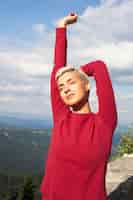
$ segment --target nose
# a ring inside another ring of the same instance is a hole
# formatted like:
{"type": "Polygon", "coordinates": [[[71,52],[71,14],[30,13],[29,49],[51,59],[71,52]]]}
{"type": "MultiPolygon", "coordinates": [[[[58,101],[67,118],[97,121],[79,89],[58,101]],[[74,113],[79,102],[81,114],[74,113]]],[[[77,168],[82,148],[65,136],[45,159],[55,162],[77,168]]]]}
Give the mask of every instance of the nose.
{"type": "Polygon", "coordinates": [[[70,88],[67,86],[65,86],[64,91],[65,95],[66,94],[70,91],[70,88]]]}

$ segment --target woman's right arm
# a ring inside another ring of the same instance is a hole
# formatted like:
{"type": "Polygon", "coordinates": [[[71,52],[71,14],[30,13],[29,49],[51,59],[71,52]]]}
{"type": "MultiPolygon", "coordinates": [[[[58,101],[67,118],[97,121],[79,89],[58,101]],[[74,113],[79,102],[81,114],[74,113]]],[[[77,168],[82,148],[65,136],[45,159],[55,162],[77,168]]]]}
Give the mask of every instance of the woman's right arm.
{"type": "Polygon", "coordinates": [[[60,68],[65,66],[66,65],[67,51],[67,25],[70,24],[71,24],[77,21],[77,15],[73,15],[73,17],[71,14],[58,21],[58,22],[56,30],[56,39],[55,43],[54,60],[54,67],[51,74],[51,101],[53,118],[53,122],[57,121],[57,120],[65,115],[69,108],[66,105],[62,100],[60,96],[59,92],[55,78],[56,73],[60,68]]]}

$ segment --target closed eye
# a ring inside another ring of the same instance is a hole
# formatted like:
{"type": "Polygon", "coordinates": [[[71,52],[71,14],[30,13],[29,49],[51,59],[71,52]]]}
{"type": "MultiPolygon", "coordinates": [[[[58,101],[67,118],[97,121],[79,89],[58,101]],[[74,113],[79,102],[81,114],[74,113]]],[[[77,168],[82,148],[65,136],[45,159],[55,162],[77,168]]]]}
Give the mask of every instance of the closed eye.
{"type": "Polygon", "coordinates": [[[70,84],[74,84],[75,82],[76,81],[71,81],[70,84]]]}
{"type": "MultiPolygon", "coordinates": [[[[64,87],[64,84],[60,84],[59,89],[60,93],[63,89],[64,87]]],[[[75,84],[76,82],[77,81],[69,80],[68,79],[69,84],[75,84]]]]}
{"type": "Polygon", "coordinates": [[[63,89],[63,87],[61,87],[60,86],[59,91],[62,91],[63,89]]]}

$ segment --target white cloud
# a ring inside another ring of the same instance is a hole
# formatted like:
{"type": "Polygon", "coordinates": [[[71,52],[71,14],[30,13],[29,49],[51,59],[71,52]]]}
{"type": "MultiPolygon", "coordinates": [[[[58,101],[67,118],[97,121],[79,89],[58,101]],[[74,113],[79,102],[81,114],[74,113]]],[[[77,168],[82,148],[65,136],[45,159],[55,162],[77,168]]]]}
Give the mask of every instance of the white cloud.
{"type": "Polygon", "coordinates": [[[121,99],[122,100],[132,100],[133,98],[133,94],[129,92],[130,93],[124,94],[122,92],[118,92],[117,94],[117,98],[121,99]]]}
{"type": "MultiPolygon", "coordinates": [[[[109,64],[109,67],[116,69],[132,68],[133,60],[132,54],[133,50],[133,20],[132,22],[133,14],[133,1],[119,1],[102,1],[102,4],[98,7],[88,7],[79,18],[79,20],[77,24],[71,26],[70,31],[70,36],[68,33],[68,63],[72,63],[78,65],[96,59],[102,59],[109,64]],[[106,6],[112,3],[112,7],[106,6]]],[[[33,43],[32,49],[25,50],[17,49],[10,49],[7,51],[0,51],[0,65],[11,65],[16,66],[17,69],[21,69],[25,72],[31,74],[49,74],[51,70],[53,65],[54,45],[54,37],[55,31],[46,31],[46,27],[45,24],[33,24],[33,30],[44,35],[38,43],[38,45],[33,43]]]]}
{"type": "MultiPolygon", "coordinates": [[[[133,74],[124,73],[122,72],[127,70],[131,72],[133,64],[133,58],[132,54],[133,50],[133,1],[129,0],[101,0],[100,6],[94,7],[89,7],[84,11],[75,25],[71,25],[68,31],[68,63],[77,66],[84,64],[96,59],[101,59],[105,61],[110,69],[112,69],[115,75],[110,78],[122,84],[126,83],[133,84],[133,74]]],[[[30,112],[31,109],[33,113],[47,113],[49,116],[50,110],[49,97],[48,92],[43,91],[49,91],[49,87],[48,80],[42,80],[39,76],[49,76],[53,66],[54,47],[55,39],[55,30],[47,31],[47,27],[43,24],[34,24],[32,28],[39,36],[37,42],[32,41],[33,46],[27,49],[13,47],[15,48],[8,47],[4,48],[4,46],[0,48],[0,67],[1,73],[5,78],[8,77],[7,86],[0,85],[0,91],[7,93],[7,97],[5,96],[1,97],[2,107],[1,105],[0,110],[8,109],[11,111],[15,109],[24,112],[30,112]],[[27,96],[27,93],[32,94],[37,94],[32,98],[27,96]],[[25,91],[20,99],[17,95],[18,92],[21,93],[25,91]],[[12,82],[14,78],[18,83],[16,86],[12,82]],[[9,96],[8,92],[13,94],[13,98],[9,96]],[[14,104],[9,104],[7,100],[14,102],[14,104]],[[34,76],[32,80],[28,80],[30,76],[34,76]],[[41,95],[38,98],[37,92],[41,95]],[[27,79],[27,83],[22,83],[27,79]],[[43,110],[44,105],[47,109],[43,110]],[[11,80],[10,77],[14,77],[11,80]],[[19,82],[20,78],[21,82],[19,82]]],[[[131,97],[127,99],[128,105],[119,98],[117,96],[117,100],[119,105],[119,110],[123,111],[128,110],[131,103],[131,97]]],[[[97,110],[97,98],[93,87],[90,101],[93,107],[93,110],[97,110]]],[[[31,41],[29,41],[30,45],[31,41]]]]}
{"type": "Polygon", "coordinates": [[[121,87],[116,87],[115,93],[116,95],[117,110],[118,112],[118,122],[124,123],[128,123],[132,122],[132,118],[133,108],[132,104],[133,100],[132,87],[131,85],[127,86],[122,86],[122,85],[121,83],[121,87]],[[121,89],[122,87],[123,89],[123,90],[121,89]]]}
{"type": "Polygon", "coordinates": [[[45,75],[49,74],[50,69],[49,66],[49,62],[47,65],[47,56],[48,52],[44,47],[43,52],[44,50],[44,56],[37,54],[39,53],[35,50],[21,51],[23,50],[12,50],[8,51],[0,52],[0,65],[5,65],[12,66],[16,67],[16,71],[22,70],[23,71],[29,74],[36,74],[34,75],[41,74],[45,74],[45,75]],[[45,61],[46,59],[46,63],[45,61]]]}
{"type": "Polygon", "coordinates": [[[122,109],[121,108],[120,113],[128,113],[128,109],[122,109]]]}
{"type": "Polygon", "coordinates": [[[14,102],[16,99],[16,97],[12,96],[0,96],[0,103],[7,103],[5,102],[9,103],[14,102]]]}
{"type": "Polygon", "coordinates": [[[87,58],[89,54],[89,57],[93,58],[91,59],[97,59],[95,58],[101,59],[108,63],[111,68],[123,69],[128,68],[130,69],[133,65],[133,59],[132,55],[133,49],[133,43],[125,42],[119,42],[118,44],[112,43],[103,43],[97,47],[89,47],[83,50],[82,52],[82,56],[81,54],[82,60],[87,58]]]}
{"type": "Polygon", "coordinates": [[[40,34],[41,35],[45,33],[46,29],[46,28],[45,24],[34,24],[32,27],[33,31],[34,31],[40,34]]]}
{"type": "Polygon", "coordinates": [[[131,83],[132,85],[133,81],[133,75],[129,75],[127,76],[120,76],[116,78],[117,81],[121,83],[124,82],[122,83],[126,83],[130,84],[131,83]]]}
{"type": "Polygon", "coordinates": [[[123,0],[100,0],[101,5],[108,6],[112,6],[123,2],[123,0]]]}
{"type": "Polygon", "coordinates": [[[119,69],[119,70],[123,69],[132,68],[133,60],[132,54],[133,50],[133,20],[132,22],[133,14],[133,1],[122,1],[118,5],[118,1],[104,1],[104,4],[96,8],[88,7],[84,12],[79,18],[79,23],[72,27],[72,33],[69,39],[70,41],[69,60],[78,63],[90,60],[98,59],[102,59],[108,63],[110,68],[119,69]],[[113,2],[112,7],[107,6],[107,4],[113,2]]]}
{"type": "Polygon", "coordinates": [[[22,91],[20,92],[25,91],[30,91],[34,88],[33,87],[32,85],[27,86],[29,85],[13,85],[9,84],[11,85],[7,84],[7,85],[3,87],[1,84],[0,89],[1,93],[3,91],[22,91]]]}

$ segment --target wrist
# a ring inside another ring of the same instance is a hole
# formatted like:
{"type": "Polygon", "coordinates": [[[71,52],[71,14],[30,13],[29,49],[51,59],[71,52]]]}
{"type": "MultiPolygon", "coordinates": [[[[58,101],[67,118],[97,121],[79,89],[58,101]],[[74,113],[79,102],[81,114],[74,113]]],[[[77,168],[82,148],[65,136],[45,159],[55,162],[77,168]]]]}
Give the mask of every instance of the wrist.
{"type": "Polygon", "coordinates": [[[57,26],[58,28],[65,27],[67,26],[66,22],[64,20],[60,20],[59,22],[58,20],[57,26]]]}

